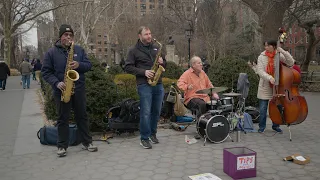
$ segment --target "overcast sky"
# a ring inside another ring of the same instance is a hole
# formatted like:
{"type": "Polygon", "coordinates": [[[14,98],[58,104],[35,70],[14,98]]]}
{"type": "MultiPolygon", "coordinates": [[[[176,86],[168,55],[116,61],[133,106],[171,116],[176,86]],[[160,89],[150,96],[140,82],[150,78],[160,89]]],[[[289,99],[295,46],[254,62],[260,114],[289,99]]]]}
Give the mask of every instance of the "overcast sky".
{"type": "Polygon", "coordinates": [[[36,49],[38,45],[37,38],[37,30],[36,28],[32,28],[31,30],[24,34],[23,39],[23,46],[26,45],[32,45],[36,47],[36,49]]]}

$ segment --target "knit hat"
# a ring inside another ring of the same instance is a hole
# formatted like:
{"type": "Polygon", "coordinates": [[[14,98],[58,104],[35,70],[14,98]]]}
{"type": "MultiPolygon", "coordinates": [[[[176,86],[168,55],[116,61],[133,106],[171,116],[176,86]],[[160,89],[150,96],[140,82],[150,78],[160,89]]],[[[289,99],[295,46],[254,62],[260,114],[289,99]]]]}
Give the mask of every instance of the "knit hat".
{"type": "Polygon", "coordinates": [[[70,33],[74,34],[74,32],[70,25],[64,24],[62,24],[59,29],[59,37],[60,37],[66,32],[72,32],[70,33]]]}

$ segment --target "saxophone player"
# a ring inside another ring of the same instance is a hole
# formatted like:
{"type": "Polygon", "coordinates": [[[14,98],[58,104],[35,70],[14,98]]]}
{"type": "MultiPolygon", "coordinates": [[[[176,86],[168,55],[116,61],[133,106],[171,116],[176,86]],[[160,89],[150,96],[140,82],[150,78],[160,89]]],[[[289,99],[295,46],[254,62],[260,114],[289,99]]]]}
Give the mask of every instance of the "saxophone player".
{"type": "Polygon", "coordinates": [[[157,47],[155,43],[152,40],[151,30],[147,27],[143,26],[139,28],[138,33],[139,38],[137,42],[134,46],[129,49],[126,61],[125,62],[125,71],[131,74],[136,75],[136,80],[138,92],[140,99],[140,140],[141,140],[140,144],[143,148],[148,149],[152,148],[150,142],[155,144],[159,142],[156,136],[157,130],[157,125],[160,115],[164,93],[164,89],[162,83],[161,74],[156,84],[151,86],[147,81],[151,78],[155,77],[155,73],[152,69],[155,62],[164,67],[166,66],[166,61],[163,57],[157,55],[161,52],[161,48],[157,47]]]}
{"type": "Polygon", "coordinates": [[[45,56],[41,72],[44,80],[49,83],[52,87],[58,115],[57,125],[58,131],[58,138],[57,145],[58,149],[57,154],[59,157],[63,157],[67,155],[67,150],[69,142],[69,124],[68,124],[71,108],[73,108],[78,129],[79,129],[81,137],[83,149],[93,152],[98,150],[98,148],[92,144],[92,138],[89,132],[89,124],[86,111],[85,77],[84,73],[90,70],[92,65],[88,59],[84,49],[74,44],[73,54],[69,54],[71,42],[73,41],[74,33],[70,25],[62,24],[59,29],[59,39],[52,48],[49,49],[45,56]],[[66,66],[78,72],[80,78],[75,83],[74,93],[71,97],[70,101],[66,103],[61,100],[61,93],[66,89],[66,85],[64,82],[65,72],[66,66]],[[71,62],[67,61],[69,56],[74,58],[71,62]]]}

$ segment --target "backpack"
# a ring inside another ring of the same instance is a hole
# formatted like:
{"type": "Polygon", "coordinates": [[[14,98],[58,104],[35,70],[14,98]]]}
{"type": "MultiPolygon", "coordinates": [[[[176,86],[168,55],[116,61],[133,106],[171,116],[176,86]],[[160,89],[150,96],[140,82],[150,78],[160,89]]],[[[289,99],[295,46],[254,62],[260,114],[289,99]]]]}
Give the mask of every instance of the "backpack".
{"type": "Polygon", "coordinates": [[[137,101],[133,99],[129,98],[127,99],[126,99],[121,102],[120,103],[120,112],[119,117],[121,122],[139,123],[140,119],[140,101],[137,101]]]}
{"type": "Polygon", "coordinates": [[[139,130],[140,114],[140,102],[130,98],[126,99],[125,99],[121,102],[107,111],[106,118],[106,122],[111,130],[115,130],[118,132],[132,132],[136,130],[139,130]]]}

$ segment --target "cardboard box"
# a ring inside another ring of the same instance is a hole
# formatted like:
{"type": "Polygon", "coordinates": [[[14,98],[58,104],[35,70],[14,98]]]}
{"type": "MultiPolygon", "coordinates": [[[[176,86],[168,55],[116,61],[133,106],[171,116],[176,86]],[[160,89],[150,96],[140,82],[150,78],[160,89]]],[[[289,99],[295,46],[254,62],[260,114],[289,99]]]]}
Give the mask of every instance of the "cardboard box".
{"type": "Polygon", "coordinates": [[[238,179],[256,177],[256,163],[257,159],[256,156],[256,152],[252,150],[245,147],[235,147],[231,148],[224,148],[223,153],[223,168],[224,172],[234,179],[238,179]]]}
{"type": "Polygon", "coordinates": [[[310,157],[307,156],[303,156],[297,153],[298,154],[294,154],[290,156],[285,157],[284,160],[285,161],[291,161],[296,164],[303,165],[310,163],[310,157]]]}

